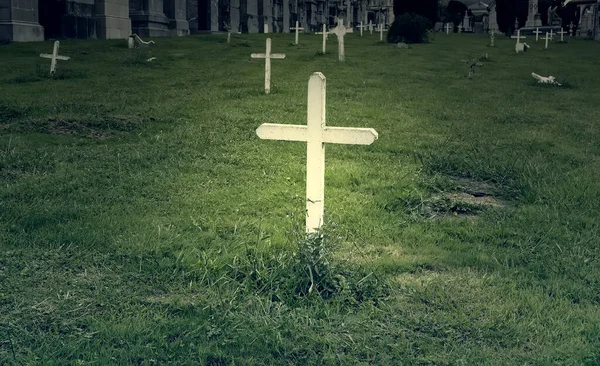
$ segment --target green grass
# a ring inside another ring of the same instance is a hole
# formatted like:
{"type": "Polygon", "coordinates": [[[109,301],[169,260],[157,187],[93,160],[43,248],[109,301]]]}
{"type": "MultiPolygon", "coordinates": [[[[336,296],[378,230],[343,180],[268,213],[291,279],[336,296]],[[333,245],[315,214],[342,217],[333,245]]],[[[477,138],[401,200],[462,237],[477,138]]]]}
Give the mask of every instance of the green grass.
{"type": "Polygon", "coordinates": [[[294,35],[273,35],[273,52],[288,54],[285,60],[273,60],[272,95],[263,95],[264,61],[249,59],[250,52],[264,52],[264,35],[235,35],[230,46],[218,35],[160,39],[152,50],[127,50],[125,41],[63,41],[60,52],[72,60],[60,63],[55,78],[45,75],[50,61],[36,56],[51,49],[51,42],[0,45],[0,149],[0,364],[182,364],[237,365],[275,364],[600,365],[600,110],[597,99],[600,91],[600,43],[574,40],[543,50],[543,43],[533,43],[529,53],[515,55],[512,40],[497,36],[494,49],[486,36],[437,34],[433,43],[404,49],[379,43],[376,35],[361,38],[355,34],[346,38],[346,63],[338,64],[336,45],[329,41],[327,54],[319,54],[322,37],[301,35],[299,47],[290,45],[294,35]],[[317,70],[327,77],[327,125],[376,128],[380,137],[372,146],[326,146],[326,240],[307,241],[302,237],[305,179],[305,144],[259,140],[253,131],[263,122],[305,124],[308,77],[317,70]],[[567,87],[544,87],[534,84],[530,72],[554,76],[567,87]],[[489,57],[470,80],[463,59],[481,58],[487,52],[489,57]]]}

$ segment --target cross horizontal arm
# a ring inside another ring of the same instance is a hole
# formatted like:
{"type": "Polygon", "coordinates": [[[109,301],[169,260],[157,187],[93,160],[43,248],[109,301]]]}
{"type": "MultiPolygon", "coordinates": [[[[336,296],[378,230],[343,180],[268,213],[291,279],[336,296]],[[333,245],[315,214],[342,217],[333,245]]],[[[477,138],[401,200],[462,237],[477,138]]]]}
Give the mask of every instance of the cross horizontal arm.
{"type": "MultiPolygon", "coordinates": [[[[40,57],[45,58],[49,58],[49,59],[53,58],[53,55],[51,54],[40,54],[40,57]]],[[[70,60],[70,57],[62,56],[56,56],[56,59],[59,60],[70,60]]]]}
{"type": "Polygon", "coordinates": [[[333,127],[326,127],[323,131],[323,142],[327,143],[344,144],[369,145],[378,139],[378,134],[373,128],[355,128],[333,127]]]}
{"type": "Polygon", "coordinates": [[[277,59],[283,59],[287,56],[284,54],[272,54],[271,53],[270,58],[277,59]]]}
{"type": "Polygon", "coordinates": [[[299,125],[275,124],[266,123],[261,125],[260,125],[256,131],[256,133],[261,139],[274,140],[296,141],[307,142],[307,126],[299,125]]]}
{"type": "Polygon", "coordinates": [[[251,56],[251,58],[266,58],[266,54],[262,53],[264,54],[256,53],[252,53],[251,56]]]}

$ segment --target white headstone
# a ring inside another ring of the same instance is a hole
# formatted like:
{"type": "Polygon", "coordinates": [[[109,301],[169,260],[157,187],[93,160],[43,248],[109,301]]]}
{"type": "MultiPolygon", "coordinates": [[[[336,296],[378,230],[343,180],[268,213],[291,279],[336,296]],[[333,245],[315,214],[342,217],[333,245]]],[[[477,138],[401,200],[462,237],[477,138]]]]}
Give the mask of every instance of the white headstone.
{"type": "Polygon", "coordinates": [[[135,41],[133,36],[129,36],[128,39],[128,47],[129,49],[133,49],[135,46],[135,41]]]}
{"type": "Polygon", "coordinates": [[[256,131],[257,135],[262,139],[293,141],[307,142],[306,215],[306,232],[310,234],[318,232],[322,228],[324,217],[325,156],[325,143],[371,145],[378,137],[377,131],[370,128],[360,128],[326,127],[326,80],[323,74],[317,72],[311,75],[308,85],[308,92],[307,125],[263,124],[256,131]]]}
{"type": "Polygon", "coordinates": [[[268,24],[264,24],[264,33],[267,34],[269,33],[269,26],[268,24]]]}
{"type": "Polygon", "coordinates": [[[70,57],[67,57],[58,55],[60,45],[60,41],[55,41],[54,44],[53,53],[51,54],[40,54],[41,59],[42,58],[47,58],[51,59],[50,73],[51,75],[55,74],[57,66],[57,60],[70,60],[70,57]]]}
{"type": "Polygon", "coordinates": [[[344,41],[344,37],[347,32],[342,20],[338,24],[331,32],[332,33],[336,35],[338,40],[338,60],[342,63],[345,59],[344,41]]]}
{"type": "Polygon", "coordinates": [[[290,28],[290,30],[295,30],[295,44],[298,45],[299,43],[299,30],[304,30],[304,28],[299,27],[299,22],[297,21],[295,22],[295,26],[294,28],[290,28]]]}
{"type": "Polygon", "coordinates": [[[267,37],[266,42],[266,52],[263,54],[257,54],[255,53],[251,54],[251,58],[265,58],[265,93],[268,94],[270,93],[271,68],[271,59],[283,59],[287,56],[284,54],[271,54],[271,39],[267,37]]]}

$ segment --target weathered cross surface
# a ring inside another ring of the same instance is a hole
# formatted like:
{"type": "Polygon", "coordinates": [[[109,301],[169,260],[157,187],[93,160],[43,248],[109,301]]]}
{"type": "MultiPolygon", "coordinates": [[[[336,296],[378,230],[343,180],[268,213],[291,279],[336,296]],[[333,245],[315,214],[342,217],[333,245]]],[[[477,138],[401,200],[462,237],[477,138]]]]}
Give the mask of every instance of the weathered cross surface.
{"type": "Polygon", "coordinates": [[[290,28],[290,30],[295,30],[295,44],[298,45],[299,43],[299,32],[300,30],[304,30],[304,28],[299,27],[299,22],[297,21],[295,22],[295,26],[294,28],[290,28]]]}
{"type": "Polygon", "coordinates": [[[265,58],[265,93],[268,94],[270,93],[271,67],[271,59],[283,59],[287,56],[284,54],[271,54],[271,39],[267,37],[266,42],[266,52],[263,54],[252,53],[251,58],[265,58]]]}
{"type": "Polygon", "coordinates": [[[568,34],[568,32],[565,32],[563,29],[562,27],[560,32],[557,32],[557,34],[560,34],[561,38],[561,42],[564,42],[564,34],[568,34]]]}
{"type": "Polygon", "coordinates": [[[345,59],[344,41],[344,37],[347,32],[346,28],[343,24],[343,20],[339,20],[338,25],[330,32],[336,35],[338,40],[338,60],[342,63],[345,59]]]}
{"type": "Polygon", "coordinates": [[[51,59],[50,74],[55,74],[57,66],[57,60],[66,60],[64,61],[70,60],[70,57],[62,56],[58,55],[59,51],[60,43],[59,41],[55,41],[54,44],[53,53],[51,54],[40,54],[41,59],[42,58],[47,58],[51,59]]]}
{"type": "Polygon", "coordinates": [[[539,34],[540,34],[544,33],[538,29],[540,28],[536,28],[536,29],[537,30],[532,33],[536,34],[536,42],[539,41],[539,34]]]}
{"type": "Polygon", "coordinates": [[[306,215],[306,230],[309,234],[318,232],[323,225],[324,209],[325,163],[325,143],[371,145],[379,136],[374,129],[366,128],[326,127],[326,78],[321,72],[311,74],[308,85],[307,125],[263,124],[255,131],[261,139],[307,142],[306,215]]]}

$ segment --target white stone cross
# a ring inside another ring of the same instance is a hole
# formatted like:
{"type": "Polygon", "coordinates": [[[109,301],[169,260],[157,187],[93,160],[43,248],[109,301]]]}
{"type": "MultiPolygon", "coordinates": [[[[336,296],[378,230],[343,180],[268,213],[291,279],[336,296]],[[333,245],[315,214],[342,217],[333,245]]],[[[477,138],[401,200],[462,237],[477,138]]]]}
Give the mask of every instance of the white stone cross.
{"type": "Polygon", "coordinates": [[[512,39],[517,39],[517,44],[520,43],[521,43],[520,39],[524,39],[526,38],[525,36],[521,36],[520,32],[520,28],[517,32],[517,36],[511,36],[512,39]]]}
{"type": "Polygon", "coordinates": [[[268,94],[270,93],[271,68],[271,59],[283,59],[287,56],[284,54],[271,54],[271,39],[267,37],[266,42],[266,52],[263,54],[259,54],[255,53],[251,54],[251,58],[265,58],[265,93],[268,94]]]}
{"type": "Polygon", "coordinates": [[[363,30],[364,28],[368,28],[368,26],[367,25],[363,25],[363,23],[361,20],[360,24],[361,25],[356,27],[360,29],[360,36],[363,37],[363,30]]]}
{"type": "Polygon", "coordinates": [[[369,22],[369,29],[371,36],[373,33],[373,25],[371,19],[369,22]]]}
{"type": "Polygon", "coordinates": [[[553,39],[554,34],[553,29],[550,29],[550,38],[553,39]]]}
{"type": "Polygon", "coordinates": [[[336,35],[338,40],[338,60],[342,63],[345,59],[344,41],[344,37],[347,32],[346,28],[343,24],[343,20],[339,20],[338,25],[330,32],[336,35]]]}
{"type": "Polygon", "coordinates": [[[564,34],[568,34],[568,32],[565,32],[563,29],[562,27],[560,32],[557,32],[557,34],[560,34],[561,38],[561,42],[564,42],[564,34]]]}
{"type": "Polygon", "coordinates": [[[70,57],[62,56],[58,55],[60,45],[60,41],[55,41],[54,44],[53,53],[51,54],[40,54],[41,59],[42,58],[47,58],[51,59],[50,73],[51,75],[55,74],[57,66],[57,60],[70,60],[70,57]]]}
{"type": "Polygon", "coordinates": [[[543,32],[539,30],[539,27],[535,29],[537,30],[532,33],[536,34],[536,43],[539,39],[539,34],[542,34],[543,32]]]}
{"type": "Polygon", "coordinates": [[[257,135],[262,139],[307,142],[306,211],[306,232],[310,234],[318,232],[322,228],[324,215],[325,158],[325,143],[371,145],[378,137],[377,131],[370,128],[360,128],[326,127],[326,78],[321,72],[311,74],[308,85],[307,125],[263,124],[256,130],[257,135]]]}
{"type": "Polygon", "coordinates": [[[295,27],[289,29],[291,30],[295,30],[295,42],[294,44],[298,45],[299,43],[299,30],[304,30],[304,28],[299,27],[299,23],[297,20],[295,23],[295,27]]]}
{"type": "Polygon", "coordinates": [[[545,39],[545,49],[548,49],[548,47],[550,36],[549,38],[550,33],[546,32],[545,39]]]}
{"type": "Polygon", "coordinates": [[[446,23],[446,34],[449,35],[450,27],[450,23],[446,23]]]}
{"type": "Polygon", "coordinates": [[[381,43],[383,40],[383,24],[382,22],[379,26],[380,40],[381,43]]]}
{"type": "Polygon", "coordinates": [[[322,27],[322,32],[317,32],[317,34],[321,34],[323,35],[322,46],[322,53],[325,54],[326,52],[326,43],[328,36],[329,33],[326,30],[326,24],[323,24],[322,27]]]}

